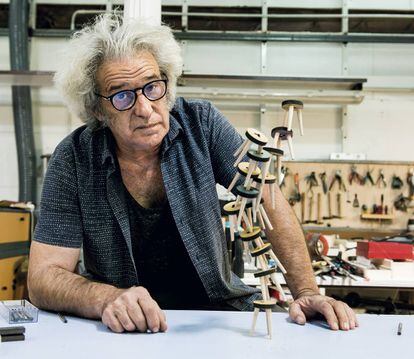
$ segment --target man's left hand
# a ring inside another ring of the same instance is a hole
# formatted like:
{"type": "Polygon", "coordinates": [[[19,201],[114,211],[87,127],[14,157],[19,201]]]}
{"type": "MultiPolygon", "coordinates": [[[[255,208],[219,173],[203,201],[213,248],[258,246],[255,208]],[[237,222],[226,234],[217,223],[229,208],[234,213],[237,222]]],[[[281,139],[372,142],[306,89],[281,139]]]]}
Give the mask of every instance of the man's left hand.
{"type": "Polygon", "coordinates": [[[289,308],[289,312],[290,318],[298,324],[304,325],[307,319],[310,319],[319,313],[324,316],[331,329],[336,330],[340,329],[345,331],[359,326],[355,313],[347,304],[341,301],[338,301],[330,297],[321,295],[303,295],[292,303],[289,308]]]}

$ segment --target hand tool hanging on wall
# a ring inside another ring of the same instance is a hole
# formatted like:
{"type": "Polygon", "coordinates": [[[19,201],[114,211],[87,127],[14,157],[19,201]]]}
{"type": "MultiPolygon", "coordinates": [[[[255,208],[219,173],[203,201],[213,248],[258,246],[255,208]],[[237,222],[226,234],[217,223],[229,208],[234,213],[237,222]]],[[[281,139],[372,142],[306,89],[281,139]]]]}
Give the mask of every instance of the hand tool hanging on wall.
{"type": "Polygon", "coordinates": [[[317,180],[316,177],[316,173],[313,171],[312,170],[311,174],[305,177],[305,180],[308,185],[308,191],[313,193],[313,187],[317,186],[319,185],[317,180]]]}
{"type": "Polygon", "coordinates": [[[319,174],[320,180],[321,178],[322,186],[324,194],[326,194],[328,190],[326,178],[327,178],[326,172],[323,172],[319,174]]]}
{"type": "Polygon", "coordinates": [[[294,178],[294,188],[292,194],[289,198],[289,203],[292,207],[294,205],[301,200],[301,196],[299,186],[299,174],[297,173],[295,173],[294,178]]]}
{"type": "Polygon", "coordinates": [[[305,193],[302,192],[301,197],[301,222],[302,224],[305,223],[305,208],[306,202],[305,197],[305,193]]]}
{"type": "Polygon", "coordinates": [[[414,169],[410,169],[408,173],[407,174],[407,183],[409,187],[409,196],[410,200],[413,200],[414,198],[414,169]]]}
{"type": "Polygon", "coordinates": [[[323,194],[319,193],[317,195],[317,224],[323,224],[321,210],[322,212],[321,203],[321,199],[322,195],[323,194]]]}
{"type": "Polygon", "coordinates": [[[382,169],[379,171],[379,175],[375,183],[378,187],[387,187],[387,182],[386,182],[384,173],[382,169]]]}
{"type": "Polygon", "coordinates": [[[381,201],[379,206],[377,206],[376,211],[375,213],[380,214],[384,214],[384,194],[381,194],[381,201]]]}
{"type": "Polygon", "coordinates": [[[391,188],[394,189],[401,189],[403,186],[403,182],[401,178],[395,175],[393,175],[391,184],[391,188]]]}
{"type": "Polygon", "coordinates": [[[401,193],[394,202],[394,207],[398,210],[405,212],[407,212],[407,209],[411,201],[410,198],[406,197],[401,193]]]}
{"type": "Polygon", "coordinates": [[[285,183],[286,179],[290,174],[290,172],[288,168],[286,167],[282,167],[281,170],[280,187],[281,188],[286,185],[285,183]]]}
{"type": "Polygon", "coordinates": [[[363,177],[363,182],[364,186],[368,181],[371,185],[374,185],[374,182],[371,174],[372,172],[372,170],[368,170],[364,178],[363,177]]]}
{"type": "Polygon", "coordinates": [[[338,218],[342,218],[342,202],[341,193],[337,193],[337,216],[334,217],[338,218]]]}
{"type": "Polygon", "coordinates": [[[309,203],[309,216],[307,221],[306,219],[305,223],[309,224],[310,223],[317,223],[317,221],[312,219],[313,217],[313,213],[314,199],[314,195],[313,191],[309,191],[308,193],[309,203]]]}
{"type": "Polygon", "coordinates": [[[353,182],[354,181],[358,184],[363,184],[363,179],[361,175],[357,172],[357,169],[355,165],[351,166],[351,171],[348,178],[350,186],[353,182]]]}
{"type": "Polygon", "coordinates": [[[329,187],[329,191],[331,191],[335,183],[337,182],[339,187],[339,190],[346,192],[346,187],[342,178],[341,171],[339,170],[338,169],[335,173],[335,175],[331,182],[330,186],[329,187]]]}
{"type": "Polygon", "coordinates": [[[327,219],[328,220],[333,218],[332,216],[331,199],[331,194],[329,191],[327,194],[328,210],[328,216],[324,216],[323,219],[327,219]]]}
{"type": "Polygon", "coordinates": [[[359,201],[357,195],[358,194],[355,194],[353,202],[353,207],[358,208],[359,206],[359,201]]]}

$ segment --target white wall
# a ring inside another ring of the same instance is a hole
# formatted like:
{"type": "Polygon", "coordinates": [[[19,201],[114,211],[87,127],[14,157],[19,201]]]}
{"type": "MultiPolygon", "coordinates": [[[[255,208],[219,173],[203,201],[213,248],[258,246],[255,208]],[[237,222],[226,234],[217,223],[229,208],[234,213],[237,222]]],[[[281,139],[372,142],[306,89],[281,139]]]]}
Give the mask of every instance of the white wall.
{"type": "MultiPolygon", "coordinates": [[[[414,131],[412,117],[414,102],[414,45],[388,44],[349,44],[347,50],[347,76],[367,77],[369,81],[366,88],[364,101],[359,105],[348,105],[348,121],[342,122],[342,108],[338,105],[305,105],[304,119],[305,123],[305,137],[294,136],[297,159],[328,159],[330,152],[364,152],[370,160],[401,160],[414,161],[411,138],[414,131]]],[[[343,45],[334,43],[268,43],[265,74],[279,76],[343,76],[343,45]]],[[[233,74],[261,74],[261,45],[250,42],[199,42],[189,41],[184,46],[185,72],[192,73],[233,74]]],[[[37,154],[51,152],[59,141],[80,123],[63,108],[57,95],[53,89],[33,90],[33,109],[37,154]]],[[[17,166],[9,88],[0,85],[0,198],[17,199],[17,166]]],[[[247,127],[259,127],[269,135],[271,128],[280,123],[282,116],[281,111],[267,111],[260,125],[259,104],[257,111],[228,109],[222,103],[218,106],[241,132],[247,127]]],[[[66,41],[62,39],[33,38],[31,52],[31,69],[53,71],[56,67],[56,54],[66,41]]],[[[0,70],[9,70],[8,39],[0,36],[0,70]]]]}

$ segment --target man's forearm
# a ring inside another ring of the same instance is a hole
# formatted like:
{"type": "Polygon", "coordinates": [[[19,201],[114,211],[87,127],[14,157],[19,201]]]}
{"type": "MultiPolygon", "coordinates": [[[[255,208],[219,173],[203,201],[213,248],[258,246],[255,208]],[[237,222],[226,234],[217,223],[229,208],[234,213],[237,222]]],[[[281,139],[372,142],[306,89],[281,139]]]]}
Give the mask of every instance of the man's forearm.
{"type": "Polygon", "coordinates": [[[47,269],[39,270],[34,273],[29,273],[29,292],[32,302],[40,308],[58,311],[63,311],[75,314],[80,316],[97,319],[100,318],[105,305],[108,301],[119,295],[122,290],[112,286],[105,284],[93,282],[79,275],[58,267],[48,267],[47,269]]]}
{"type": "Polygon", "coordinates": [[[294,299],[304,294],[312,294],[319,293],[311,265],[302,229],[293,211],[288,203],[279,189],[276,189],[276,209],[271,209],[270,197],[267,190],[264,194],[265,198],[265,208],[274,229],[271,231],[267,230],[266,233],[268,239],[272,245],[278,258],[286,269],[287,273],[285,277],[294,299]]]}

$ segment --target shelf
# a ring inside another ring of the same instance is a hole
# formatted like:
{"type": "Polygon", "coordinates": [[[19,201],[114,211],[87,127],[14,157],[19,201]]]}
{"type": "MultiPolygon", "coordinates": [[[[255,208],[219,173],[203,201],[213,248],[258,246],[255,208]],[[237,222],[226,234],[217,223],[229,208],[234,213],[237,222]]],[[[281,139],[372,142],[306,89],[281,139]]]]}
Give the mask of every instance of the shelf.
{"type": "Polygon", "coordinates": [[[368,81],[364,78],[332,77],[297,77],[254,75],[231,75],[209,74],[200,74],[184,73],[179,81],[179,85],[184,86],[196,86],[201,83],[206,87],[216,86],[221,87],[225,86],[246,88],[275,89],[279,89],[286,88],[291,89],[338,90],[359,91],[363,89],[363,84],[368,81]]]}
{"type": "MultiPolygon", "coordinates": [[[[265,76],[246,76],[206,74],[183,74],[178,81],[177,93],[181,96],[192,98],[200,98],[230,103],[240,107],[240,104],[256,106],[260,104],[279,107],[281,105],[274,100],[292,98],[304,101],[308,104],[316,103],[341,104],[359,104],[363,99],[362,88],[367,79],[341,77],[337,78],[313,77],[287,77],[265,76]]],[[[0,86],[18,86],[49,87],[53,86],[54,71],[27,71],[0,71],[0,86]]]]}
{"type": "Polygon", "coordinates": [[[186,73],[179,79],[177,90],[178,94],[185,97],[202,98],[228,104],[232,104],[237,107],[244,106],[256,106],[260,104],[265,104],[267,108],[280,107],[278,100],[292,98],[303,101],[307,104],[360,104],[364,97],[362,90],[367,79],[339,77],[335,78],[317,77],[280,77],[276,76],[244,75],[240,76],[232,75],[206,74],[192,74],[186,73]]]}
{"type": "Polygon", "coordinates": [[[392,220],[396,217],[394,215],[388,214],[361,214],[361,219],[372,220],[392,220]]]}

